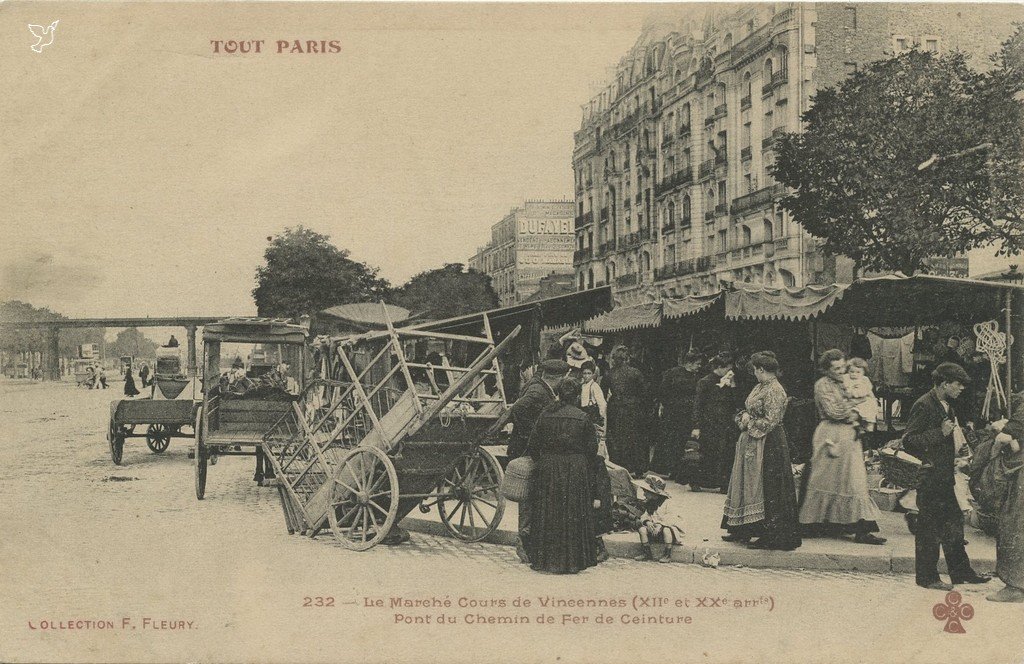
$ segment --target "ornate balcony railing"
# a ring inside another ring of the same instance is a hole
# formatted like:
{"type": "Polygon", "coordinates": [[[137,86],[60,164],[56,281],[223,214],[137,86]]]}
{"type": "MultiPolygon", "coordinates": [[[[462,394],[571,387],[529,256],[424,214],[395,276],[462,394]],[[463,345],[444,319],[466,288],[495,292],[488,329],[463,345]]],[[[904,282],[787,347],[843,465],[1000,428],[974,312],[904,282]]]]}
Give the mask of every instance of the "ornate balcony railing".
{"type": "Polygon", "coordinates": [[[575,222],[575,228],[578,229],[590,225],[593,221],[593,211],[589,211],[581,215],[576,217],[575,222]]]}
{"type": "Polygon", "coordinates": [[[715,216],[722,216],[728,214],[728,205],[724,203],[720,203],[715,206],[714,211],[715,216]]]}
{"type": "Polygon", "coordinates": [[[706,211],[704,214],[704,218],[706,222],[710,221],[714,221],[715,215],[714,211],[706,211]]]}
{"type": "Polygon", "coordinates": [[[691,126],[689,122],[682,124],[681,123],[677,132],[680,137],[688,136],[691,132],[691,126]]]}
{"type": "Polygon", "coordinates": [[[668,222],[662,225],[661,231],[663,235],[667,233],[674,232],[676,229],[674,222],[668,222]]]}
{"type": "Polygon", "coordinates": [[[578,264],[584,262],[593,258],[593,247],[587,247],[587,248],[575,250],[573,256],[573,263],[578,264]]]}
{"type": "Polygon", "coordinates": [[[699,168],[699,178],[704,179],[713,175],[714,171],[714,159],[709,159],[702,162],[699,168]]]}
{"type": "Polygon", "coordinates": [[[696,264],[695,266],[696,272],[704,272],[713,269],[715,265],[714,257],[710,256],[701,256],[696,259],[696,264]]]}
{"type": "Polygon", "coordinates": [[[732,214],[739,214],[751,209],[767,206],[777,197],[782,194],[782,187],[779,185],[772,185],[733,199],[732,204],[732,214]]]}

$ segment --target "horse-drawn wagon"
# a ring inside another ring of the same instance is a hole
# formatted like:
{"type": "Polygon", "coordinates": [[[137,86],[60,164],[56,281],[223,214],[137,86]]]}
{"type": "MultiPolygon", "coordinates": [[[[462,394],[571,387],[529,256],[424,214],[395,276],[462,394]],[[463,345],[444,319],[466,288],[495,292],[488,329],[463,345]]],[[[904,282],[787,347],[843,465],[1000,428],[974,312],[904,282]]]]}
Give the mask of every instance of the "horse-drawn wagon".
{"type": "Polygon", "coordinates": [[[503,472],[498,460],[480,443],[507,406],[498,359],[519,331],[518,327],[496,346],[486,314],[480,314],[480,336],[434,332],[420,328],[393,328],[347,337],[324,340],[318,346],[321,379],[314,381],[263,436],[262,446],[274,467],[288,531],[314,536],[328,528],[344,547],[363,551],[382,541],[400,520],[417,507],[425,513],[436,505],[440,519],[451,534],[465,541],[480,541],[498,526],[505,507],[499,488],[503,472]]]}
{"type": "Polygon", "coordinates": [[[263,451],[260,446],[266,431],[285,414],[291,412],[304,385],[307,329],[280,319],[258,318],[226,319],[203,328],[203,389],[202,402],[194,416],[195,445],[193,450],[195,473],[195,492],[198,499],[205,498],[208,466],[214,464],[219,456],[257,456],[258,468],[263,451]]]}

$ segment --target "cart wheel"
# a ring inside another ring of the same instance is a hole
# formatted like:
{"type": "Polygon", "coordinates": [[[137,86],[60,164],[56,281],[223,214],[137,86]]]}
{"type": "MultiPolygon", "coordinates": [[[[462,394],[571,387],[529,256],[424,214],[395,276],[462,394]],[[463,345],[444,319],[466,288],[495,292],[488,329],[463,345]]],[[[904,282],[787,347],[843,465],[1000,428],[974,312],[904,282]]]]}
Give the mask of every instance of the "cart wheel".
{"type": "Polygon", "coordinates": [[[195,476],[195,491],[197,499],[202,500],[205,495],[208,455],[208,451],[203,443],[203,439],[205,432],[202,426],[202,410],[197,410],[195,425],[195,447],[194,454],[195,476]]]}
{"type": "Polygon", "coordinates": [[[112,461],[117,465],[121,465],[123,456],[124,436],[124,431],[122,427],[116,424],[111,417],[108,429],[108,440],[112,461]]]}
{"type": "Polygon", "coordinates": [[[478,542],[490,535],[500,524],[505,509],[505,500],[499,490],[503,475],[499,462],[487,449],[479,448],[463,456],[441,482],[437,504],[440,516],[446,528],[455,537],[466,542],[478,542]]]}
{"type": "Polygon", "coordinates": [[[147,430],[146,437],[147,444],[151,451],[155,453],[162,453],[168,448],[171,436],[171,431],[167,425],[158,423],[156,424],[150,424],[147,430]]]}
{"type": "Polygon", "coordinates": [[[396,519],[399,497],[398,479],[392,462],[383,452],[376,448],[365,447],[352,450],[342,460],[331,481],[328,521],[335,536],[345,548],[361,551],[369,549],[381,541],[388,534],[396,519]]]}

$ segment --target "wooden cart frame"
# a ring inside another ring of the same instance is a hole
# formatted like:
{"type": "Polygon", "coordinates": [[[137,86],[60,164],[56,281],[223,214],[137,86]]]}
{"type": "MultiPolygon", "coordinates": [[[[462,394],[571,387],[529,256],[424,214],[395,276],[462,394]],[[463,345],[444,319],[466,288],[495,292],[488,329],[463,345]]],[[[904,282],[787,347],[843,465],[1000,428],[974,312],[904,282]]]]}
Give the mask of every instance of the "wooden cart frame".
{"type": "Polygon", "coordinates": [[[435,506],[444,525],[451,534],[465,541],[479,541],[491,534],[502,520],[505,504],[499,490],[503,472],[496,458],[480,443],[507,406],[498,358],[518,333],[518,327],[496,346],[486,314],[480,314],[481,337],[408,328],[396,329],[388,322],[388,330],[323,341],[321,347],[323,379],[311,384],[296,403],[264,436],[263,447],[274,467],[288,532],[314,536],[328,528],[345,548],[365,551],[386,538],[395,524],[417,507],[425,513],[435,506]],[[418,342],[460,346],[467,361],[461,367],[410,359],[407,350],[418,342]]]}

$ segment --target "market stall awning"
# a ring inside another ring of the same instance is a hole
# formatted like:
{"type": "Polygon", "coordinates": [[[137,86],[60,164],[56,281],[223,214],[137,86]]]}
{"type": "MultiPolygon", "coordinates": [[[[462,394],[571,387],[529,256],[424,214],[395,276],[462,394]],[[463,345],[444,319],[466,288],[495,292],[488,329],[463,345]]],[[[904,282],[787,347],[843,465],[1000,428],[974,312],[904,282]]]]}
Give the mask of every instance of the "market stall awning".
{"type": "Polygon", "coordinates": [[[722,298],[720,292],[709,295],[693,295],[680,298],[673,298],[662,300],[663,308],[662,315],[664,319],[676,319],[702,312],[708,309],[722,298]]]}
{"type": "Polygon", "coordinates": [[[847,288],[843,300],[825,314],[824,320],[855,325],[892,326],[929,325],[948,321],[973,322],[989,319],[1002,319],[1006,295],[1010,292],[1024,292],[1024,285],[929,275],[889,275],[880,277],[859,279],[847,288]]]}
{"type": "Polygon", "coordinates": [[[662,316],[662,305],[659,301],[628,306],[619,307],[585,322],[582,330],[587,333],[602,334],[657,327],[661,324],[662,316]]]}
{"type": "Polygon", "coordinates": [[[725,316],[731,319],[769,319],[802,320],[819,316],[839,299],[843,297],[848,286],[840,283],[826,286],[806,286],[802,288],[784,288],[750,287],[738,286],[736,290],[726,293],[725,316]]]}

